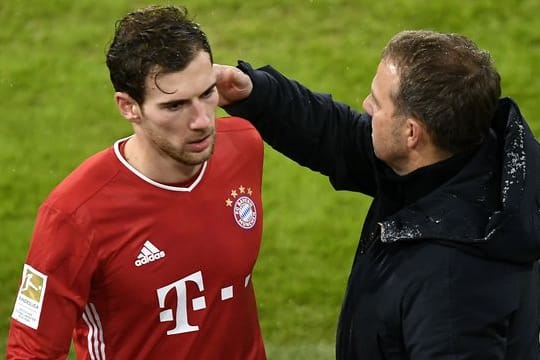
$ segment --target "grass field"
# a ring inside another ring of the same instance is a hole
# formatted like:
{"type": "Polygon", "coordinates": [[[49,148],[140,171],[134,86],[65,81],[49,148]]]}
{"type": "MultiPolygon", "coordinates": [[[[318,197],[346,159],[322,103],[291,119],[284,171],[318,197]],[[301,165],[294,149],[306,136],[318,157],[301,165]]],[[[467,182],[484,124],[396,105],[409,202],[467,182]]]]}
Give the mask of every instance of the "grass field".
{"type": "MultiPolygon", "coordinates": [[[[186,5],[210,37],[216,62],[234,64],[237,59],[246,59],[257,67],[269,63],[315,90],[330,92],[336,98],[358,108],[367,92],[382,48],[392,35],[403,29],[425,28],[466,34],[492,53],[503,79],[503,94],[517,100],[536,135],[540,136],[540,69],[540,35],[537,24],[540,4],[537,0],[478,1],[362,0],[281,0],[277,1],[207,0],[187,0],[183,2],[108,0],[46,0],[30,2],[26,0],[0,0],[0,340],[0,351],[4,353],[9,319],[37,207],[53,186],[90,154],[110,145],[116,139],[130,134],[130,126],[120,118],[115,107],[104,61],[104,54],[116,20],[128,10],[144,5],[171,3],[186,5]]],[[[325,178],[301,168],[267,148],[264,183],[265,225],[263,246],[254,277],[263,331],[270,359],[331,359],[333,355],[334,331],[346,280],[369,199],[358,194],[333,191],[325,178]]]]}

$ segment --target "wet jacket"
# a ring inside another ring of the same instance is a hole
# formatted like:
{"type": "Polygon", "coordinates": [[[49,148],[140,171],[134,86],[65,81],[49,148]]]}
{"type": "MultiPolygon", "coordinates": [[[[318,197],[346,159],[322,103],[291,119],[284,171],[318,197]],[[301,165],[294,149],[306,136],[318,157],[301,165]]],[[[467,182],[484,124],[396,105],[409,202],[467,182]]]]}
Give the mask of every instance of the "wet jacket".
{"type": "Polygon", "coordinates": [[[540,287],[537,261],[540,257],[540,148],[514,101],[501,98],[489,135],[482,145],[475,150],[417,170],[405,176],[399,176],[375,157],[371,140],[371,118],[333,100],[329,95],[314,93],[270,67],[255,70],[241,61],[238,67],[252,78],[254,88],[249,98],[225,109],[231,113],[251,120],[269,145],[300,164],[327,176],[335,189],[361,192],[373,197],[354,259],[340,316],[336,341],[337,359],[385,360],[398,359],[450,359],[454,360],[539,359],[540,287]]]}

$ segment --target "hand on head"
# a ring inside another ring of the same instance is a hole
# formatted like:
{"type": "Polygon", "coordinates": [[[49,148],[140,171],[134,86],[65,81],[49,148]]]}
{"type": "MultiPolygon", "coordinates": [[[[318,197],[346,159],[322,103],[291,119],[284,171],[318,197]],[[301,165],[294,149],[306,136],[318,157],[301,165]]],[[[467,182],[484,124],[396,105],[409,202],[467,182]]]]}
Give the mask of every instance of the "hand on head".
{"type": "Polygon", "coordinates": [[[244,99],[248,97],[251,93],[253,86],[252,82],[248,75],[247,75],[235,67],[226,65],[214,64],[214,70],[216,73],[216,85],[219,95],[219,106],[225,106],[244,99]]]}

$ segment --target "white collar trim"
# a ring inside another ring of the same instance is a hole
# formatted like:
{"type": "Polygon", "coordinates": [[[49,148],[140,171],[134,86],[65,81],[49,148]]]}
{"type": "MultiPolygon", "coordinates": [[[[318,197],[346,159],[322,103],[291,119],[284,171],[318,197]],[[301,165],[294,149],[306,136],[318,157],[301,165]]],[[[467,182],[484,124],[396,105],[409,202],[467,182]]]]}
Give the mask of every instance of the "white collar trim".
{"type": "Polygon", "coordinates": [[[182,192],[191,192],[199,183],[202,179],[206,169],[208,161],[205,161],[202,166],[202,168],[197,177],[189,187],[179,187],[162,184],[151,179],[146,176],[139,171],[126,161],[126,160],[121,153],[120,148],[120,143],[127,140],[134,135],[128,137],[117,140],[114,144],[114,152],[119,161],[128,169],[138,177],[144,181],[150,184],[159,188],[171,191],[182,192]]]}

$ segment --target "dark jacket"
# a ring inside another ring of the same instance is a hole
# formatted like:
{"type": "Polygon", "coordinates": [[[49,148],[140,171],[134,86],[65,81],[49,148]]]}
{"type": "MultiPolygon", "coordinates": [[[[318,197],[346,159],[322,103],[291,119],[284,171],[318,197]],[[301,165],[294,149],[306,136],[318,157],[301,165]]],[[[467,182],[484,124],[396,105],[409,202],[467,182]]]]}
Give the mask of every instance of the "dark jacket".
{"type": "Polygon", "coordinates": [[[365,221],[350,275],[340,317],[336,342],[337,359],[414,359],[490,360],[495,359],[539,359],[540,290],[537,260],[540,256],[540,148],[513,100],[501,99],[488,138],[479,148],[400,177],[375,157],[371,140],[371,125],[369,117],[331,99],[329,95],[314,93],[270,67],[254,70],[242,61],[238,67],[251,77],[255,87],[249,98],[225,109],[231,113],[251,120],[268,144],[300,164],[328,176],[335,189],[361,192],[374,198],[365,221]]]}

